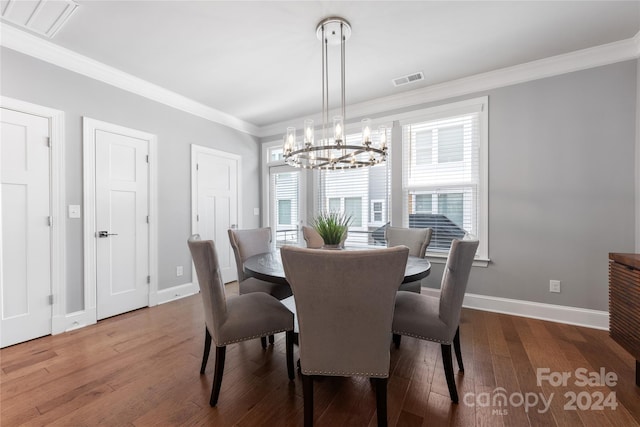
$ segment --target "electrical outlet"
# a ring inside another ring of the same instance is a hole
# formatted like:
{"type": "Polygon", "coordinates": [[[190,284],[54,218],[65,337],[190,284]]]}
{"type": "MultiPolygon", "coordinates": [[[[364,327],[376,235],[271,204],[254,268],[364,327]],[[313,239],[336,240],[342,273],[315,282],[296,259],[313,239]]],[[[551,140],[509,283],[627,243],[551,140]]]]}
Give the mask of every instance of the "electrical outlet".
{"type": "Polygon", "coordinates": [[[561,291],[561,281],[557,280],[550,280],[550,282],[549,291],[553,293],[560,293],[561,291]]]}
{"type": "Polygon", "coordinates": [[[178,277],[183,275],[183,266],[177,266],[176,269],[176,276],[178,276],[178,277]]]}

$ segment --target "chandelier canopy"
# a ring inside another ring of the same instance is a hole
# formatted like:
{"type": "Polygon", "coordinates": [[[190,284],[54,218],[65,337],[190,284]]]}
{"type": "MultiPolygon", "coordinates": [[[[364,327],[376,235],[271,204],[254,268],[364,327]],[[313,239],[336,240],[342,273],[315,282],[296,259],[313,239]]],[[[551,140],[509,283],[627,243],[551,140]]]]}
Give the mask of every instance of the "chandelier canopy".
{"type": "Polygon", "coordinates": [[[321,21],[316,28],[316,34],[322,45],[322,113],[321,138],[316,141],[315,136],[316,131],[313,120],[309,119],[304,121],[303,134],[300,142],[296,138],[296,128],[288,127],[285,135],[283,148],[285,161],[290,165],[297,167],[313,169],[350,169],[376,165],[385,161],[387,154],[387,132],[385,126],[380,126],[376,132],[373,131],[370,119],[362,119],[362,138],[360,142],[346,140],[344,127],[345,115],[345,44],[351,35],[351,26],[345,19],[338,17],[330,17],[321,21]],[[329,135],[329,82],[328,49],[330,45],[340,45],[340,72],[341,114],[333,117],[332,131],[329,135]]]}

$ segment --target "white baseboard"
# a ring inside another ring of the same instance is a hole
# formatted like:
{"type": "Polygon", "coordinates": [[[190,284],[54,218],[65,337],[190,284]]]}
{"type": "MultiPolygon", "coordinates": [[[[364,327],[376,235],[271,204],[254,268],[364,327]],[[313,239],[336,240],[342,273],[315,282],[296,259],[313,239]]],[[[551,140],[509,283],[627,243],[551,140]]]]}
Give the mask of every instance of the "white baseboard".
{"type": "Polygon", "coordinates": [[[161,304],[186,297],[198,293],[199,291],[198,287],[193,283],[187,283],[175,286],[170,288],[158,290],[157,295],[157,303],[161,304]]]}
{"type": "Polygon", "coordinates": [[[94,307],[94,309],[79,311],[67,314],[63,316],[54,316],[52,323],[52,335],[54,335],[70,331],[94,324],[96,323],[96,312],[94,307]]]}
{"type": "MultiPolygon", "coordinates": [[[[463,307],[536,319],[580,326],[603,330],[609,330],[609,312],[603,311],[550,304],[472,294],[466,294],[463,303],[463,307]]],[[[421,291],[423,294],[432,296],[439,297],[440,293],[440,289],[425,288],[424,286],[421,291]]]]}
{"type": "MultiPolygon", "coordinates": [[[[60,316],[54,316],[52,322],[52,335],[54,335],[70,331],[94,324],[97,317],[95,308],[88,310],[80,311],[60,316]]],[[[166,289],[159,290],[155,299],[157,304],[161,304],[189,296],[199,292],[198,285],[191,283],[187,283],[166,289]]]]}

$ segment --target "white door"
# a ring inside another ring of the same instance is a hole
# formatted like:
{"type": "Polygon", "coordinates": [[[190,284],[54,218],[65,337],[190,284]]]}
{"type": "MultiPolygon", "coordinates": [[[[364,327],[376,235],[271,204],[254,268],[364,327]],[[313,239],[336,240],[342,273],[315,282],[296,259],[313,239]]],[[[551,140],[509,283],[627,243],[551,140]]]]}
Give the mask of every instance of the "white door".
{"type": "Polygon", "coordinates": [[[1,243],[1,319],[0,346],[3,347],[42,336],[51,334],[52,309],[49,297],[51,293],[51,231],[49,223],[50,213],[50,150],[48,146],[49,128],[49,119],[2,108],[1,113],[0,136],[2,228],[1,243]]]}
{"type": "Polygon", "coordinates": [[[95,163],[95,215],[97,311],[97,319],[102,319],[149,305],[149,226],[148,222],[149,208],[149,169],[148,165],[149,141],[128,135],[124,132],[116,132],[105,129],[96,129],[94,133],[95,163]]]}
{"type": "Polygon", "coordinates": [[[304,246],[300,225],[305,224],[306,211],[305,206],[306,197],[303,170],[289,166],[271,166],[269,170],[269,210],[270,226],[274,233],[275,246],[290,245],[304,246]]]}
{"type": "MultiPolygon", "coordinates": [[[[238,227],[238,202],[239,182],[238,175],[240,158],[238,156],[214,150],[194,146],[192,154],[195,165],[195,188],[193,192],[195,196],[195,233],[200,234],[202,239],[214,241],[218,252],[221,274],[225,283],[237,280],[237,273],[235,259],[228,237],[228,229],[238,227]]],[[[198,278],[194,275],[194,282],[198,278]]]]}

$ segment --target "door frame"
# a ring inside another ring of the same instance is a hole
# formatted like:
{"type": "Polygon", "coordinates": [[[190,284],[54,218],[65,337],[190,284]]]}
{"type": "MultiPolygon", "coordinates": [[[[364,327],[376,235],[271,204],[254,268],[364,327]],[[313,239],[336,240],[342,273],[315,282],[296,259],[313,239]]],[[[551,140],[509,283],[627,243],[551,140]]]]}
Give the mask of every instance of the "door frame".
{"type": "MultiPolygon", "coordinates": [[[[0,107],[27,114],[48,118],[50,138],[50,174],[49,178],[50,192],[50,214],[52,221],[50,236],[51,262],[51,296],[53,294],[51,328],[52,334],[62,333],[68,329],[66,307],[66,246],[65,177],[64,157],[65,149],[64,120],[64,112],[54,109],[4,96],[0,96],[0,107]]],[[[2,236],[0,236],[0,264],[2,258],[1,254],[2,248],[2,236]]]]}
{"type": "Polygon", "coordinates": [[[103,130],[149,141],[149,155],[148,186],[149,208],[149,273],[150,277],[149,290],[149,307],[157,305],[158,301],[158,229],[157,164],[158,160],[157,151],[157,136],[153,134],[98,120],[83,116],[83,194],[84,228],[83,234],[84,246],[84,302],[85,312],[90,322],[97,323],[97,285],[96,268],[97,242],[95,236],[96,224],[95,217],[96,209],[95,176],[96,172],[95,157],[95,130],[103,130]]]}
{"type": "MultiPolygon", "coordinates": [[[[198,230],[197,211],[197,205],[198,193],[197,185],[198,181],[197,172],[197,155],[202,153],[233,160],[237,162],[237,224],[237,228],[242,229],[242,177],[241,173],[242,159],[240,155],[219,150],[195,144],[191,144],[191,234],[195,234],[198,230]]],[[[199,293],[199,285],[194,265],[192,261],[192,277],[193,293],[199,293]]]]}

